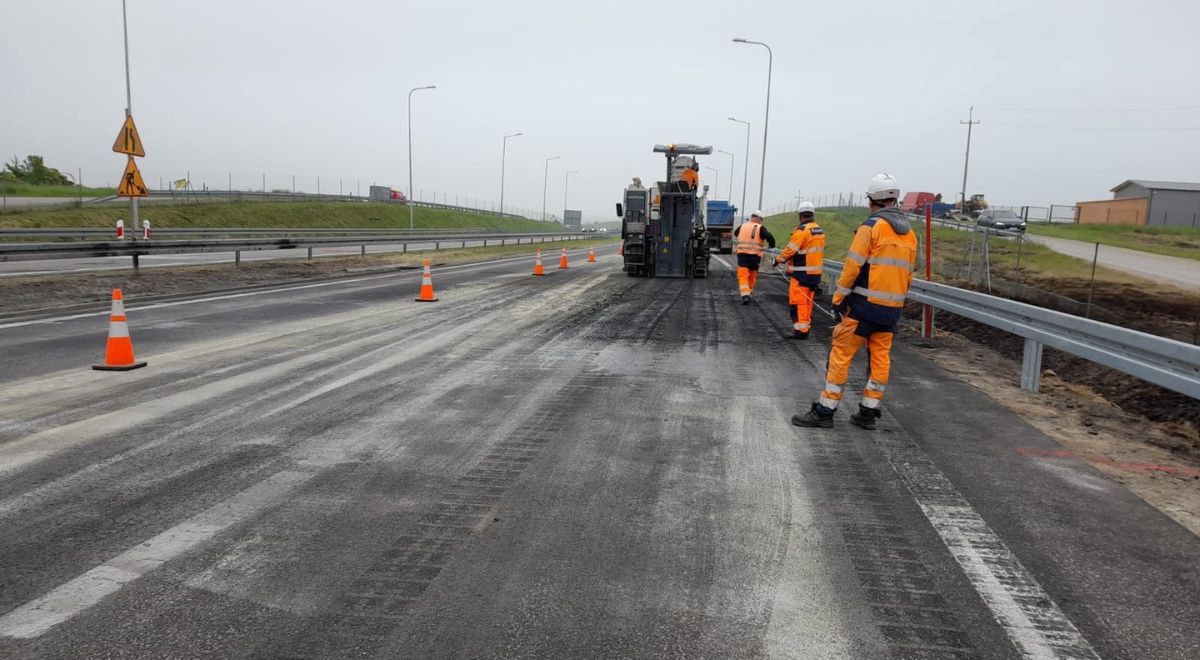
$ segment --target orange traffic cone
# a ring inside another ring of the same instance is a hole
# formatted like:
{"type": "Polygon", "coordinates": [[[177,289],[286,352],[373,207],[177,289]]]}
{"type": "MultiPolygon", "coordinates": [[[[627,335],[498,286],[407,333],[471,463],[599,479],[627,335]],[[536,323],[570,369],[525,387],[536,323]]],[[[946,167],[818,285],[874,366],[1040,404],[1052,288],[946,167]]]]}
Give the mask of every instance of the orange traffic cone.
{"type": "Polygon", "coordinates": [[[94,365],[92,369],[104,371],[127,371],[146,366],[147,361],[136,362],[125,313],[121,290],[114,289],[112,295],[112,303],[108,336],[104,364],[100,365],[94,365]]]}
{"type": "Polygon", "coordinates": [[[559,269],[569,269],[567,250],[564,246],[562,249],[559,267],[559,269]]]}
{"type": "Polygon", "coordinates": [[[438,300],[433,288],[431,273],[430,261],[426,258],[423,263],[423,269],[422,282],[419,297],[415,300],[418,302],[434,302],[438,300]]]}
{"type": "Polygon", "coordinates": [[[594,247],[590,247],[587,259],[587,262],[591,263],[595,263],[597,260],[595,252],[594,247]]]}
{"type": "Polygon", "coordinates": [[[539,248],[536,252],[536,257],[534,269],[532,274],[535,276],[543,276],[545,275],[541,251],[539,248]]]}

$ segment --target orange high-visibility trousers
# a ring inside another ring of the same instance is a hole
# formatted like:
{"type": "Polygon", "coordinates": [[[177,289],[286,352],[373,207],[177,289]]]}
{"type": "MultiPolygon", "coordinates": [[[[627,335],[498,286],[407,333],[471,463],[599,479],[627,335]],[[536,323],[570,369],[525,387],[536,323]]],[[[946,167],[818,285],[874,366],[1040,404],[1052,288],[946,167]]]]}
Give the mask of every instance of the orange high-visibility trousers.
{"type": "Polygon", "coordinates": [[[863,393],[862,406],[869,408],[879,408],[885,392],[890,370],[890,354],[894,335],[890,332],[875,332],[866,337],[855,334],[860,322],[844,315],[842,321],[833,331],[831,351],[828,362],[827,381],[818,403],[826,408],[836,409],[843,396],[843,392],[852,360],[862,346],[867,345],[869,360],[869,378],[863,393]]]}
{"type": "Polygon", "coordinates": [[[740,295],[745,296],[750,296],[756,285],[758,274],[758,270],[739,266],[737,269],[737,275],[739,286],[740,295]]]}
{"type": "Polygon", "coordinates": [[[793,308],[793,330],[806,333],[810,331],[813,305],[816,292],[811,288],[799,285],[794,278],[789,278],[789,303],[793,308]]]}

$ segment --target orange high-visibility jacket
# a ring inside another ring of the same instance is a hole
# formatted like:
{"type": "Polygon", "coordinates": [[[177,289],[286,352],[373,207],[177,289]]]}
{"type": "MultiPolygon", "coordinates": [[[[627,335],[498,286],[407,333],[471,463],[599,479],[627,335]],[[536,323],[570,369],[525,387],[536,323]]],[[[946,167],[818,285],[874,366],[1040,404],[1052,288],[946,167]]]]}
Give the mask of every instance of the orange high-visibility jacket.
{"type": "Polygon", "coordinates": [[[735,239],[735,253],[740,254],[750,254],[760,256],[764,254],[766,242],[764,238],[762,224],[757,222],[749,221],[742,224],[738,230],[735,239]]]}
{"type": "Polygon", "coordinates": [[[823,270],[824,250],[826,238],[824,231],[815,221],[808,221],[798,226],[793,232],[786,247],[776,259],[780,262],[788,261],[786,272],[802,286],[815,287],[819,285],[823,270]]]}
{"type": "Polygon", "coordinates": [[[833,300],[835,306],[840,305],[847,297],[852,316],[858,320],[890,327],[898,322],[911,281],[919,243],[903,214],[897,208],[889,207],[874,214],[858,228],[848,252],[833,300]]]}
{"type": "Polygon", "coordinates": [[[694,189],[698,188],[699,178],[699,174],[695,171],[691,169],[685,169],[680,176],[682,180],[686,182],[694,189]]]}

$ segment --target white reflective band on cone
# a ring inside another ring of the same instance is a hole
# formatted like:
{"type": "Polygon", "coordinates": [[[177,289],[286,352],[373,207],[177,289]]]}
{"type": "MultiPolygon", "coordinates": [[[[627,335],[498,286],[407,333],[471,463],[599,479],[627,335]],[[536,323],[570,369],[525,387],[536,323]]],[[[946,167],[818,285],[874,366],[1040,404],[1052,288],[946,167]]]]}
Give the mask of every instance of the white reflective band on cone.
{"type": "Polygon", "coordinates": [[[880,406],[882,400],[878,399],[864,397],[861,403],[863,407],[871,409],[878,409],[880,406]]]}
{"type": "Polygon", "coordinates": [[[117,299],[112,300],[111,315],[116,316],[125,316],[125,311],[123,303],[123,300],[117,299]]]}
{"type": "Polygon", "coordinates": [[[109,338],[125,338],[130,336],[128,326],[126,321],[115,321],[110,322],[109,333],[109,338]]]}

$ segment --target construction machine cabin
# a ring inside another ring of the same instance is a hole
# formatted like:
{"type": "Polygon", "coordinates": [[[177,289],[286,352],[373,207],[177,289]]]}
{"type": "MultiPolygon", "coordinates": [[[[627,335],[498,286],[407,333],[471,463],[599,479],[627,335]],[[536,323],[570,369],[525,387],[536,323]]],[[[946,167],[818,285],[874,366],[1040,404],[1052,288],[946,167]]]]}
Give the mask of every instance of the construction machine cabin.
{"type": "Polygon", "coordinates": [[[706,276],[709,257],[708,236],[704,220],[704,199],[698,189],[696,173],[698,166],[694,156],[712,154],[712,147],[687,144],[654,145],[654,152],[663,153],[666,159],[666,178],[651,188],[645,188],[638,177],[624,190],[623,202],[617,205],[617,215],[622,218],[622,241],[625,272],[631,277],[701,278],[706,276]]]}

